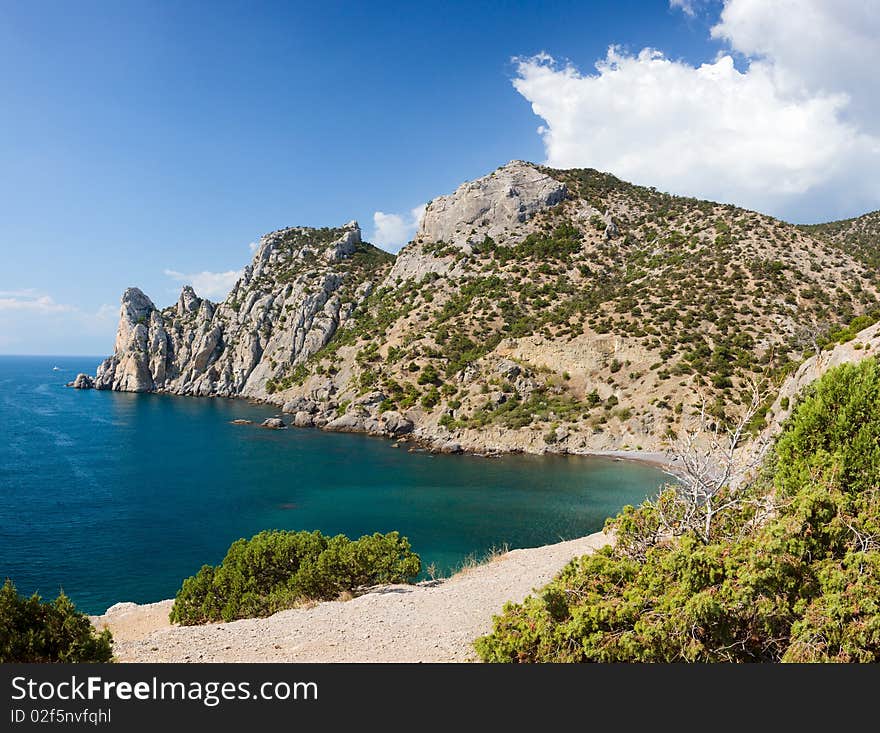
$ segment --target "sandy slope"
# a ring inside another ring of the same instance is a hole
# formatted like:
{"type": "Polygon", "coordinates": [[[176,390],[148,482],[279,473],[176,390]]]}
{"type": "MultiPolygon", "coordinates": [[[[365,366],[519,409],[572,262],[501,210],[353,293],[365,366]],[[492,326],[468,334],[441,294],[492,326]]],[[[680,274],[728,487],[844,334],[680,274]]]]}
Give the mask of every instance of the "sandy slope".
{"type": "Polygon", "coordinates": [[[492,617],[500,611],[506,601],[520,601],[533,589],[547,583],[571,558],[590,552],[608,543],[606,535],[599,533],[583,538],[537,548],[515,550],[446,580],[412,586],[386,586],[347,602],[329,602],[279,613],[271,617],[197,627],[171,627],[166,620],[171,600],[147,605],[119,604],[93,620],[99,627],[110,626],[115,638],[116,653],[120,661],[227,662],[295,661],[300,662],[446,662],[474,660],[472,640],[490,630],[492,617]]]}

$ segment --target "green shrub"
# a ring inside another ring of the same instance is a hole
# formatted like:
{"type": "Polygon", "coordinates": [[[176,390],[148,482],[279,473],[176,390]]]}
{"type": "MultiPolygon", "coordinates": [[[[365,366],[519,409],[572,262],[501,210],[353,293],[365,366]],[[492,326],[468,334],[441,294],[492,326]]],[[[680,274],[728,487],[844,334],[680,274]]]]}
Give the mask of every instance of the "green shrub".
{"type": "Polygon", "coordinates": [[[423,385],[430,384],[439,386],[441,383],[440,377],[436,369],[432,364],[428,364],[422,371],[417,380],[418,385],[423,385]]]}
{"type": "Polygon", "coordinates": [[[837,367],[812,386],[787,422],[761,477],[740,491],[742,500],[724,516],[725,526],[717,539],[705,542],[689,531],[672,540],[660,530],[659,513],[674,487],[636,509],[629,507],[609,524],[618,533],[615,546],[572,561],[547,587],[521,604],[507,604],[490,634],[477,640],[475,649],[486,662],[626,661],[649,662],[698,661],[880,662],[880,368],[873,358],[857,364],[837,367]],[[759,520],[758,510],[774,499],[776,510],[759,520]]]}
{"type": "Polygon", "coordinates": [[[98,633],[84,614],[76,610],[75,606],[63,592],[52,602],[42,602],[40,597],[35,594],[29,598],[22,597],[17,592],[11,580],[7,578],[0,592],[0,663],[60,662],[65,663],[77,662],[92,663],[109,662],[112,658],[112,638],[108,629],[98,633]]]}
{"type": "Polygon", "coordinates": [[[440,393],[436,386],[431,385],[426,393],[422,397],[420,402],[423,407],[429,410],[436,406],[440,401],[441,398],[440,393]]]}
{"type": "Polygon", "coordinates": [[[269,615],[307,600],[331,600],[346,592],[354,592],[365,586],[386,583],[408,582],[421,571],[420,557],[412,552],[408,540],[396,533],[366,535],[355,541],[341,535],[326,537],[320,531],[262,531],[249,540],[241,539],[233,543],[219,566],[204,565],[196,575],[185,579],[176,597],[170,616],[172,622],[191,625],[269,615]]]}
{"type": "Polygon", "coordinates": [[[866,314],[854,318],[847,327],[835,331],[827,335],[822,342],[823,347],[827,349],[832,347],[837,343],[842,344],[854,339],[858,332],[872,325],[877,322],[877,316],[866,314]]]}

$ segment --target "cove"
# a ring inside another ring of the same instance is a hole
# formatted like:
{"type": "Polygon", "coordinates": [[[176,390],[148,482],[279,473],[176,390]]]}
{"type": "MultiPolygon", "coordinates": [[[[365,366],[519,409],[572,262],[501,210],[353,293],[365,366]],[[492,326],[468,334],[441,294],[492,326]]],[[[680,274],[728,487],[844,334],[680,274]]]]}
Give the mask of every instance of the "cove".
{"type": "Polygon", "coordinates": [[[597,532],[608,516],[655,493],[668,478],[662,471],[649,465],[603,458],[513,455],[494,459],[412,453],[384,439],[306,429],[266,430],[254,425],[232,425],[231,419],[262,420],[277,413],[277,408],[234,400],[70,390],[63,385],[81,371],[93,373],[97,357],[0,357],[0,575],[13,578],[20,592],[54,598],[61,587],[83,611],[98,614],[117,601],[150,602],[172,597],[183,579],[205,563],[219,563],[231,541],[268,529],[313,529],[352,536],[396,530],[407,536],[426,567],[433,562],[443,574],[452,571],[469,556],[481,556],[494,547],[531,547],[597,532]]]}

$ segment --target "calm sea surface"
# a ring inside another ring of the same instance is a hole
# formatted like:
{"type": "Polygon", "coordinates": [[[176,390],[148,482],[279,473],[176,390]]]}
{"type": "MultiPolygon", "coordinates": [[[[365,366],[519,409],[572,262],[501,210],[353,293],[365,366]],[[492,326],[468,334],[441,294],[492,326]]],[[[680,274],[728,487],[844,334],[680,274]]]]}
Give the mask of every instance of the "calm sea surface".
{"type": "Polygon", "coordinates": [[[81,371],[94,373],[98,357],[0,357],[0,577],[11,576],[20,591],[54,598],[61,586],[80,608],[93,614],[118,601],[150,602],[173,596],[182,580],[205,563],[219,563],[231,541],[268,529],[315,529],[352,536],[395,529],[408,536],[424,561],[449,571],[471,554],[479,556],[496,546],[529,547],[580,536],[600,529],[606,517],[656,491],[666,478],[659,470],[644,465],[597,458],[513,456],[497,459],[410,453],[386,440],[357,435],[329,434],[310,429],[277,431],[229,424],[235,417],[259,421],[276,413],[272,408],[235,400],[191,398],[71,390],[63,385],[81,371]]]}

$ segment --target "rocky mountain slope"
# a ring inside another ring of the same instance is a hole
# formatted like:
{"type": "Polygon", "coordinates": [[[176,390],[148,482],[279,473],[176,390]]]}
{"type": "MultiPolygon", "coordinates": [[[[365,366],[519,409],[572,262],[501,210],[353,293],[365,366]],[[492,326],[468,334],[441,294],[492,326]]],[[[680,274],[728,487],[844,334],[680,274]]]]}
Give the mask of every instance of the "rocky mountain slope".
{"type": "Polygon", "coordinates": [[[259,398],[279,404],[296,425],[396,435],[407,432],[444,450],[585,452],[623,449],[662,450],[702,399],[718,419],[737,414],[748,381],[763,379],[777,384],[831,334],[878,307],[878,279],[873,247],[827,231],[795,226],[736,207],[666,195],[589,169],[560,171],[515,161],[430,203],[415,239],[394,258],[361,241],[356,223],[335,230],[287,229],[264,236],[253,262],[222,304],[209,303],[186,287],[177,304],[160,311],[138,289],[124,295],[115,353],[99,367],[97,388],[259,398]]]}

